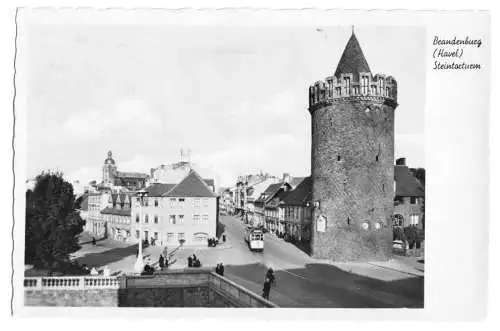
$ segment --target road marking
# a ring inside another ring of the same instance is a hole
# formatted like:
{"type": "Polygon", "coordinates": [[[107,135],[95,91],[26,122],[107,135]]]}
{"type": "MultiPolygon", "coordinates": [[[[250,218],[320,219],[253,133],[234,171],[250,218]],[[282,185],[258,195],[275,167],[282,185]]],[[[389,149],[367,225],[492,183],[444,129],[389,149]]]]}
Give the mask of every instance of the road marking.
{"type": "Polygon", "coordinates": [[[281,269],[281,271],[285,272],[293,276],[306,280],[311,281],[311,280],[307,278],[302,276],[286,270],[285,269],[281,269]]]}

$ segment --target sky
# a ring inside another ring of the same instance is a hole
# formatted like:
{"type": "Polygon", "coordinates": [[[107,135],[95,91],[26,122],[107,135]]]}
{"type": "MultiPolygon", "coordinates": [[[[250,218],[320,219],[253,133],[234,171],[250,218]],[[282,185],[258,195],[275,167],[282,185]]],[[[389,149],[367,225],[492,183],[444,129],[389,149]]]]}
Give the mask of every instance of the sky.
{"type": "MultiPolygon", "coordinates": [[[[149,173],[151,167],[180,161],[180,148],[191,149],[191,160],[202,167],[216,170],[221,186],[233,185],[238,175],[263,171],[280,176],[285,172],[295,176],[310,175],[311,124],[308,110],[308,86],[333,74],[351,32],[351,27],[321,26],[223,26],[31,25],[21,37],[26,38],[27,116],[27,178],[32,178],[45,169],[61,169],[69,179],[82,181],[101,180],[102,166],[108,151],[112,151],[119,171],[137,171],[149,173]]],[[[424,167],[424,110],[425,104],[424,29],[414,27],[356,27],[355,32],[373,74],[382,73],[395,77],[398,83],[398,104],[395,123],[395,157],[406,157],[409,167],[424,167]]]]}

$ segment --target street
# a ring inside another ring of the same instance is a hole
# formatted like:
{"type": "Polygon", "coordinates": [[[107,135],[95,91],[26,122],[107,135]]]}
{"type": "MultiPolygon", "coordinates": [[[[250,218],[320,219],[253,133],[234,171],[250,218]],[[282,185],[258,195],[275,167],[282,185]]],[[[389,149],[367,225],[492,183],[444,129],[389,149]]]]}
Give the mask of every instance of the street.
{"type": "MultiPolygon", "coordinates": [[[[265,247],[263,253],[251,252],[244,240],[244,225],[240,219],[232,216],[221,216],[220,221],[222,229],[226,235],[227,242],[214,248],[205,248],[196,249],[183,247],[175,252],[175,262],[170,268],[187,268],[187,257],[195,253],[204,267],[214,267],[222,261],[225,267],[224,276],[258,294],[262,294],[264,277],[268,267],[275,269],[276,283],[271,289],[270,300],[282,307],[307,307],[354,308],[358,307],[375,308],[423,307],[424,280],[422,272],[412,271],[408,267],[409,272],[391,269],[391,265],[407,265],[406,261],[395,261],[387,267],[383,264],[353,262],[333,263],[313,259],[292,244],[265,233],[265,247]]],[[[90,244],[85,244],[83,249],[75,256],[80,263],[98,267],[108,265],[113,274],[132,272],[135,260],[136,246],[106,240],[94,247],[90,244]]],[[[145,251],[145,256],[156,262],[162,250],[162,247],[148,247],[145,251]]]]}

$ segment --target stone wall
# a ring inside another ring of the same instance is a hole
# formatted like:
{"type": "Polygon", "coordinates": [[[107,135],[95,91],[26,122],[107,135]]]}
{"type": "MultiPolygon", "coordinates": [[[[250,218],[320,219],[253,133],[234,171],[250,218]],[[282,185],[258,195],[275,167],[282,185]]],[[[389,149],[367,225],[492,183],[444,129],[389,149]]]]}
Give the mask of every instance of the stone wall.
{"type": "Polygon", "coordinates": [[[117,307],[119,302],[118,289],[104,289],[82,290],[72,290],[62,289],[60,290],[25,290],[24,295],[24,302],[25,306],[57,306],[80,307],[117,307]]]}
{"type": "Polygon", "coordinates": [[[310,108],[312,119],[312,171],[313,201],[320,201],[320,206],[314,210],[313,234],[311,243],[312,255],[317,258],[336,260],[386,260],[390,256],[392,236],[392,222],[394,190],[394,102],[381,98],[348,97],[333,100],[329,103],[319,104],[310,108]],[[321,214],[327,217],[326,232],[317,232],[315,219],[321,214]]]}

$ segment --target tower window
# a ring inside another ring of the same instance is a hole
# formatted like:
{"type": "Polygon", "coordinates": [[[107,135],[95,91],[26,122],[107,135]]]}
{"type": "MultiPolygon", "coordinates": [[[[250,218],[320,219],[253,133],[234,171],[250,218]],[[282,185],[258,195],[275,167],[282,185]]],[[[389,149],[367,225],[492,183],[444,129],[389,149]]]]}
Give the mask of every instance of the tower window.
{"type": "Polygon", "coordinates": [[[368,76],[362,76],[361,81],[361,90],[363,95],[367,95],[368,93],[369,84],[368,80],[368,76]]]}
{"type": "Polygon", "coordinates": [[[379,160],[379,156],[377,154],[376,158],[376,162],[380,161],[379,160]]]}
{"type": "Polygon", "coordinates": [[[351,84],[350,77],[344,77],[344,93],[345,95],[349,95],[350,94],[351,84]]]}

